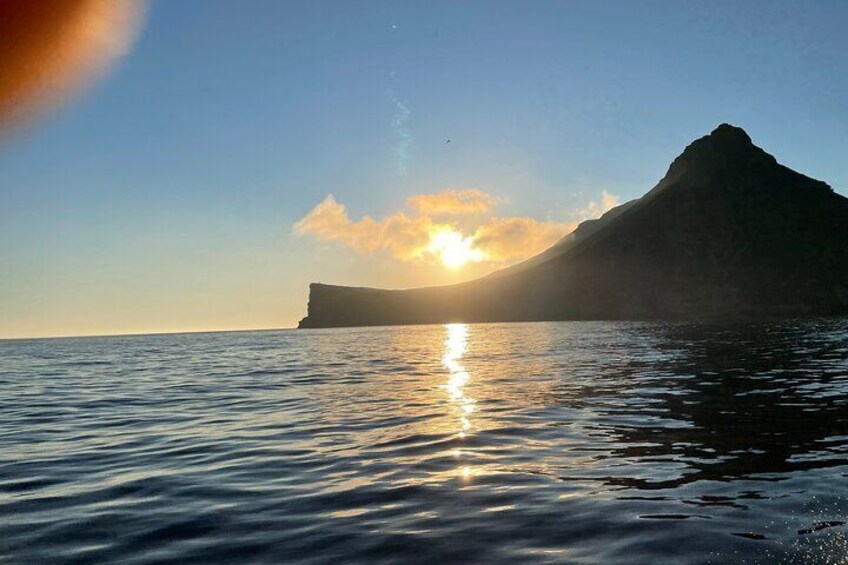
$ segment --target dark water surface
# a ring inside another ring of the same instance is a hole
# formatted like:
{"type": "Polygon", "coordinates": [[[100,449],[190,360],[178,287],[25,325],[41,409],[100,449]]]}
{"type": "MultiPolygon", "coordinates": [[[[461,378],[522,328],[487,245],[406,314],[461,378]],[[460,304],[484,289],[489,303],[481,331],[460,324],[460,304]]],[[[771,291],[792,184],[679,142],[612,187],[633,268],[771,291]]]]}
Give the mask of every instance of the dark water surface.
{"type": "Polygon", "coordinates": [[[848,560],[848,320],[785,321],[732,327],[680,324],[583,322],[500,325],[470,325],[149,336],[0,342],[0,559],[13,563],[68,562],[339,562],[776,563],[840,563],[848,560]]]}

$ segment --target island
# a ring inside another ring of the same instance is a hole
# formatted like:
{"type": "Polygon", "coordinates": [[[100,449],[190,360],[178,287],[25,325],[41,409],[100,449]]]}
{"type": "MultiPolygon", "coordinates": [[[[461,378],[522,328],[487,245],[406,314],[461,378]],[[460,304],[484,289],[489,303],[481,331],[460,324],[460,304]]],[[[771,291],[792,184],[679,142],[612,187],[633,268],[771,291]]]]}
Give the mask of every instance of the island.
{"type": "Polygon", "coordinates": [[[692,319],[761,316],[826,315],[848,313],[848,200],[825,183],[789,169],[755,144],[743,129],[723,123],[708,135],[692,142],[671,164],[666,175],[642,197],[612,209],[598,219],[588,221],[546,251],[523,262],[469,282],[448,286],[395,290],[311,284],[307,314],[298,327],[309,328],[466,322],[493,322],[616,319],[692,319]]]}

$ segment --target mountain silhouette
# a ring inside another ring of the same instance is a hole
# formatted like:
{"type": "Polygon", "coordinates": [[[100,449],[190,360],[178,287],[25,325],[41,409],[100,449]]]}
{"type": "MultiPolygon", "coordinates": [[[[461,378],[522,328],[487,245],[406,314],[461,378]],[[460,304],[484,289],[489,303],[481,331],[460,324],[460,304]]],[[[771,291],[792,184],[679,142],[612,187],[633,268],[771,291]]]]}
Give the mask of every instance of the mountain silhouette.
{"type": "Polygon", "coordinates": [[[677,319],[838,314],[848,312],[848,199],[834,192],[828,184],[808,177],[779,164],[774,157],[754,145],[744,130],[724,123],[708,135],[693,142],[672,163],[663,179],[642,197],[612,209],[598,219],[584,222],[571,234],[538,256],[483,278],[456,285],[403,290],[387,290],[311,284],[308,315],[300,321],[300,328],[431,323],[601,319],[677,319]]]}

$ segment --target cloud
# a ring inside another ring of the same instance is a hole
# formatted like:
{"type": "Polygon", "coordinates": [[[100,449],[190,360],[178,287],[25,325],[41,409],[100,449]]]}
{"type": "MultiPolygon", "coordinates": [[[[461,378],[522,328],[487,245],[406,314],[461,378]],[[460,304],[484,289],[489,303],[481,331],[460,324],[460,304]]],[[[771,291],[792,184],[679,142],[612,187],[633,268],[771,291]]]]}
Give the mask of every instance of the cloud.
{"type": "Polygon", "coordinates": [[[438,193],[417,195],[410,197],[407,201],[410,206],[421,214],[444,215],[470,215],[488,212],[498,201],[495,197],[477,188],[471,188],[462,190],[445,190],[438,193]]]}
{"type": "Polygon", "coordinates": [[[553,245],[557,241],[573,231],[577,226],[577,222],[571,222],[563,223],[551,221],[540,221],[527,217],[509,217],[507,218],[493,218],[474,232],[473,240],[477,248],[481,250],[485,256],[493,260],[503,262],[521,260],[541,252],[553,245]]]}
{"type": "Polygon", "coordinates": [[[406,124],[412,114],[409,108],[399,99],[395,90],[390,88],[388,94],[395,108],[391,121],[391,127],[396,139],[393,149],[395,168],[398,175],[403,176],[407,175],[410,149],[413,143],[413,137],[406,124]]]}
{"type": "MultiPolygon", "coordinates": [[[[577,227],[578,222],[542,221],[527,217],[496,217],[487,214],[499,200],[487,192],[475,188],[460,190],[445,190],[437,193],[416,195],[406,200],[413,213],[397,212],[378,220],[366,215],[358,220],[351,220],[345,206],[329,195],[294,226],[293,231],[297,236],[310,236],[320,241],[335,242],[362,253],[387,252],[397,259],[407,261],[445,258],[445,244],[453,242],[455,250],[460,243],[468,259],[476,262],[505,263],[522,260],[545,250],[577,227]],[[463,225],[472,225],[470,235],[465,235],[459,225],[461,219],[463,225]]],[[[600,203],[592,202],[574,214],[580,219],[595,218],[618,203],[618,198],[604,191],[600,203]]]]}
{"type": "Polygon", "coordinates": [[[598,218],[611,209],[619,205],[621,200],[618,197],[603,190],[601,196],[601,203],[591,202],[583,209],[579,211],[578,216],[579,220],[584,220],[598,218]]]}
{"type": "Polygon", "coordinates": [[[350,220],[345,206],[337,202],[332,195],[328,195],[325,200],[313,208],[305,217],[295,224],[294,233],[298,235],[310,235],[319,240],[341,243],[359,252],[370,253],[380,250],[389,250],[394,257],[403,260],[415,259],[428,244],[430,231],[434,225],[428,216],[409,217],[401,211],[378,221],[367,216],[357,221],[350,220]]]}
{"type": "Polygon", "coordinates": [[[21,123],[37,115],[47,107],[58,105],[128,51],[140,27],[144,3],[140,0],[52,0],[48,2],[38,1],[14,1],[0,2],[0,130],[21,123]]]}

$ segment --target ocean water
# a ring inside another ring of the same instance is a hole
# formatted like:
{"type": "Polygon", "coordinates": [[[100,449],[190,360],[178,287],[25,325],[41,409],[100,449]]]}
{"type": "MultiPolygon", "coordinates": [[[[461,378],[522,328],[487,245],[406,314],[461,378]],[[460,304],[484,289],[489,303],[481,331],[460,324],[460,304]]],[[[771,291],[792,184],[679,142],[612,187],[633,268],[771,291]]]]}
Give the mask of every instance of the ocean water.
{"type": "Polygon", "coordinates": [[[308,563],[843,563],[848,557],[848,319],[816,319],[729,326],[687,324],[594,322],[469,325],[169,335],[0,342],[0,561],[15,563],[191,563],[287,562],[308,563]]]}

